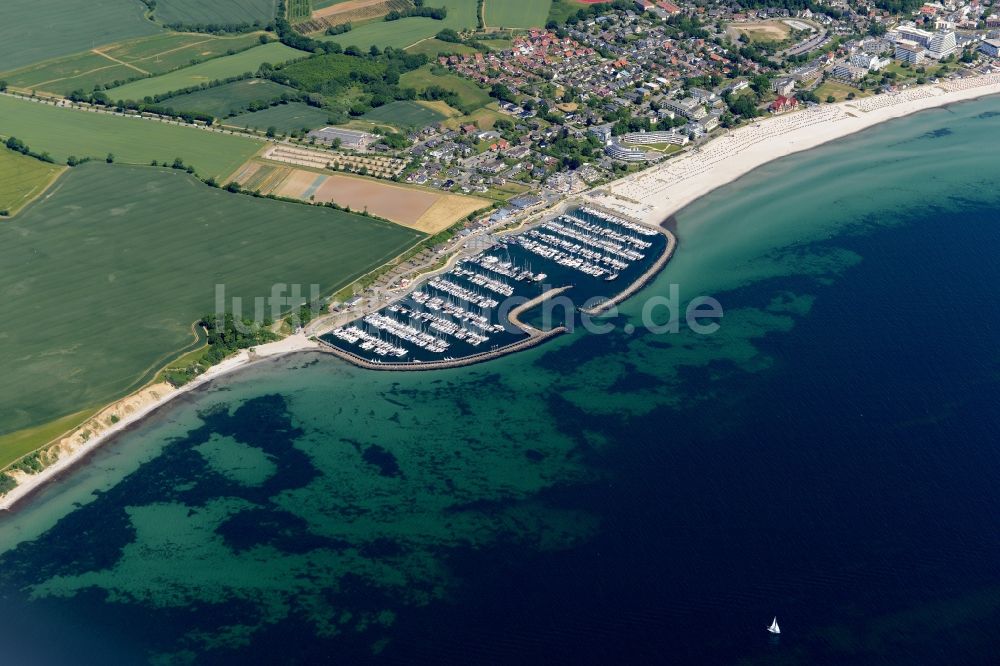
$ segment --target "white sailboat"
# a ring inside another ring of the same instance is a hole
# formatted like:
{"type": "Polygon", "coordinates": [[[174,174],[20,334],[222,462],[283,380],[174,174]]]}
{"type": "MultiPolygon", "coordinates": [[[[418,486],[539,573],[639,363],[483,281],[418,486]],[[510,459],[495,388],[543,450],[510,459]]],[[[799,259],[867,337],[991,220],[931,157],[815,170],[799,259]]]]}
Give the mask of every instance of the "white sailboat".
{"type": "Polygon", "coordinates": [[[777,622],[776,616],[769,627],[767,627],[767,631],[773,634],[780,634],[780,628],[777,622]]]}

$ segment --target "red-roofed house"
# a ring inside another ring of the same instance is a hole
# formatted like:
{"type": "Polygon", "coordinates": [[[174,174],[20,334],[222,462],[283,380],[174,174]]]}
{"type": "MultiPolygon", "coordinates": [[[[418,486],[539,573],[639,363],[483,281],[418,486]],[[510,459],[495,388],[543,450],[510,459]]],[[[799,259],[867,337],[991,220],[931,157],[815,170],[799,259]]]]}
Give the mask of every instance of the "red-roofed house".
{"type": "Polygon", "coordinates": [[[770,111],[777,113],[781,113],[793,110],[797,107],[799,103],[797,99],[782,96],[778,96],[769,107],[770,111]]]}

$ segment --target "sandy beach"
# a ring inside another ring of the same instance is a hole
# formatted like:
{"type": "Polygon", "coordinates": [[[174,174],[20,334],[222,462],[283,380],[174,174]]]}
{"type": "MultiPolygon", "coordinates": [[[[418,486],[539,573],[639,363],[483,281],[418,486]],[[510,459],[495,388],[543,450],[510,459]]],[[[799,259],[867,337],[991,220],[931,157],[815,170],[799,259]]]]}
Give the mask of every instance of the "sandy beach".
{"type": "Polygon", "coordinates": [[[890,120],[928,109],[1000,93],[1000,74],[991,74],[922,86],[836,104],[823,105],[771,117],[734,130],[686,154],[592,191],[586,195],[593,203],[652,225],[658,225],[692,202],[719,187],[735,180],[762,165],[785,156],[810,149],[890,120]]]}
{"type": "Polygon", "coordinates": [[[211,368],[202,375],[180,388],[174,388],[168,384],[154,384],[109,406],[54,445],[59,452],[58,460],[37,474],[28,474],[16,471],[8,473],[18,482],[18,486],[0,498],[0,511],[8,510],[35,490],[74,465],[115,435],[138,423],[154,412],[178,397],[259,360],[300,352],[319,349],[319,344],[299,334],[249,350],[243,350],[211,368]],[[108,421],[112,413],[119,418],[113,424],[108,421]]]}
{"type": "MultiPolygon", "coordinates": [[[[836,104],[822,105],[765,119],[729,132],[686,154],[586,193],[577,199],[655,226],[698,198],[770,161],[838,139],[887,121],[932,108],[1000,93],[1000,73],[928,85],[836,104]]],[[[140,421],[177,397],[263,358],[319,349],[319,344],[300,334],[249,351],[245,350],[214,367],[179,390],[164,384],[151,386],[107,408],[55,445],[59,453],[58,460],[38,474],[10,473],[19,485],[0,499],[0,510],[8,510],[23,498],[79,461],[108,439],[140,421]],[[118,417],[112,424],[111,415],[118,417]]],[[[532,216],[546,213],[535,211],[532,216]]]]}

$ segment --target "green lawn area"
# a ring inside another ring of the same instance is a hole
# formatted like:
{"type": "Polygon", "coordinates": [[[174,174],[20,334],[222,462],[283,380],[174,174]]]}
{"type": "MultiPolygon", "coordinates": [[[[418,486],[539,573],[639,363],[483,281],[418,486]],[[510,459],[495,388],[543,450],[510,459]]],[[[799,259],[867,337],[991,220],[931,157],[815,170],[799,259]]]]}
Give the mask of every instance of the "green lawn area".
{"type": "MultiPolygon", "coordinates": [[[[191,323],[214,308],[216,285],[224,285],[230,310],[233,296],[242,297],[246,314],[252,316],[254,297],[268,297],[275,283],[303,285],[303,294],[315,283],[326,294],[334,291],[414,245],[423,235],[400,226],[325,208],[260,199],[208,187],[180,170],[101,163],[82,164],[63,175],[50,196],[32,203],[18,216],[0,225],[0,284],[5,285],[5,304],[16,314],[0,322],[0,363],[5,371],[0,385],[0,466],[25,452],[24,441],[38,436],[22,432],[107,403],[140,387],[173,357],[194,347],[191,323]]],[[[56,434],[66,429],[60,426],[47,431],[56,434]]]]}
{"type": "Polygon", "coordinates": [[[37,62],[82,51],[121,40],[161,32],[158,26],[144,18],[145,6],[136,0],[1,0],[0,5],[0,69],[11,70],[37,62]]]}
{"type": "Polygon", "coordinates": [[[154,16],[166,25],[177,23],[188,25],[225,24],[257,24],[265,25],[275,17],[277,8],[277,0],[157,0],[154,16]]]}
{"type": "Polygon", "coordinates": [[[433,0],[427,6],[446,7],[448,11],[446,19],[440,21],[428,18],[414,17],[389,22],[378,20],[358,26],[346,34],[318,37],[324,40],[338,42],[344,46],[355,45],[367,50],[372,45],[383,47],[407,48],[424,39],[433,37],[443,29],[450,28],[458,31],[476,28],[478,24],[477,13],[477,0],[433,0]]]}
{"type": "Polygon", "coordinates": [[[225,177],[262,147],[262,142],[249,137],[231,135],[151,120],[63,108],[0,95],[0,131],[5,136],[16,136],[38,152],[48,151],[58,160],[64,161],[70,155],[103,158],[110,152],[114,154],[117,161],[147,165],[151,160],[170,161],[177,157],[194,166],[202,176],[225,177]]]}
{"type": "Polygon", "coordinates": [[[264,79],[248,79],[230,83],[215,87],[169,98],[160,104],[178,111],[205,113],[219,119],[244,111],[253,103],[267,104],[274,100],[278,100],[284,95],[290,95],[297,99],[299,93],[295,89],[264,79]]]}
{"type": "Polygon", "coordinates": [[[215,59],[163,75],[137,81],[106,91],[111,100],[141,100],[148,96],[157,95],[239,75],[248,72],[254,72],[265,62],[276,65],[285,62],[309,56],[305,52],[294,49],[278,42],[273,42],[235,54],[215,59]]]}
{"type": "Polygon", "coordinates": [[[396,101],[370,111],[362,116],[362,119],[376,123],[383,123],[402,128],[422,128],[440,121],[446,118],[446,116],[431,109],[411,101],[396,101]]]}
{"type": "Polygon", "coordinates": [[[521,0],[485,0],[485,23],[488,28],[523,28],[544,27],[548,19],[553,0],[532,0],[528,2],[521,0]]]}
{"type": "Polygon", "coordinates": [[[484,39],[478,41],[494,51],[501,51],[510,49],[512,47],[513,41],[509,39],[484,39]]]}
{"type": "Polygon", "coordinates": [[[420,92],[429,87],[436,86],[456,93],[460,98],[462,103],[472,109],[482,107],[490,103],[492,99],[489,95],[489,91],[480,87],[472,81],[446,71],[440,74],[435,73],[435,65],[429,64],[404,74],[400,78],[400,86],[413,88],[420,92]]]}
{"type": "MultiPolygon", "coordinates": [[[[0,147],[0,211],[12,216],[26,203],[39,194],[63,168],[59,165],[51,164],[0,147]]],[[[0,218],[0,225],[5,222],[0,218]]]]}
{"type": "Polygon", "coordinates": [[[421,53],[427,54],[429,57],[434,58],[441,54],[468,54],[475,53],[476,49],[467,45],[444,41],[434,38],[430,38],[422,41],[406,49],[408,53],[416,54],[421,53]]]}
{"type": "Polygon", "coordinates": [[[312,129],[329,124],[329,113],[322,109],[310,106],[300,102],[292,102],[287,104],[280,104],[261,111],[239,114],[225,120],[225,124],[235,127],[247,127],[265,130],[272,126],[282,133],[287,133],[305,128],[312,129]]]}
{"type": "Polygon", "coordinates": [[[854,87],[838,81],[827,80],[814,91],[820,101],[825,103],[828,96],[832,95],[837,102],[844,101],[851,92],[857,97],[864,97],[871,93],[865,93],[854,87]]]}

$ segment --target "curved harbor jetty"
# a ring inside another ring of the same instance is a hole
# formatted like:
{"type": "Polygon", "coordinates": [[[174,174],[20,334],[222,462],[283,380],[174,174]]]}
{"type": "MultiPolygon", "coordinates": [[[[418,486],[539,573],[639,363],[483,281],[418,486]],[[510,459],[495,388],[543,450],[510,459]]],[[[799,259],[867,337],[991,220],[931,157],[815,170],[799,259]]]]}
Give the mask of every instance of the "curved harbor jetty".
{"type": "Polygon", "coordinates": [[[583,206],[556,214],[509,235],[490,237],[484,250],[456,262],[449,270],[430,277],[401,298],[317,338],[325,349],[362,368],[385,370],[424,370],[468,365],[532,347],[567,330],[566,323],[578,312],[589,314],[607,309],[640,289],[669,261],[677,240],[668,230],[639,223],[594,206],[583,206]],[[522,322],[522,315],[571,288],[576,301],[560,299],[562,319],[555,321],[557,308],[544,309],[540,328],[522,322]],[[597,302],[596,306],[583,309],[578,304],[597,302]]]}

